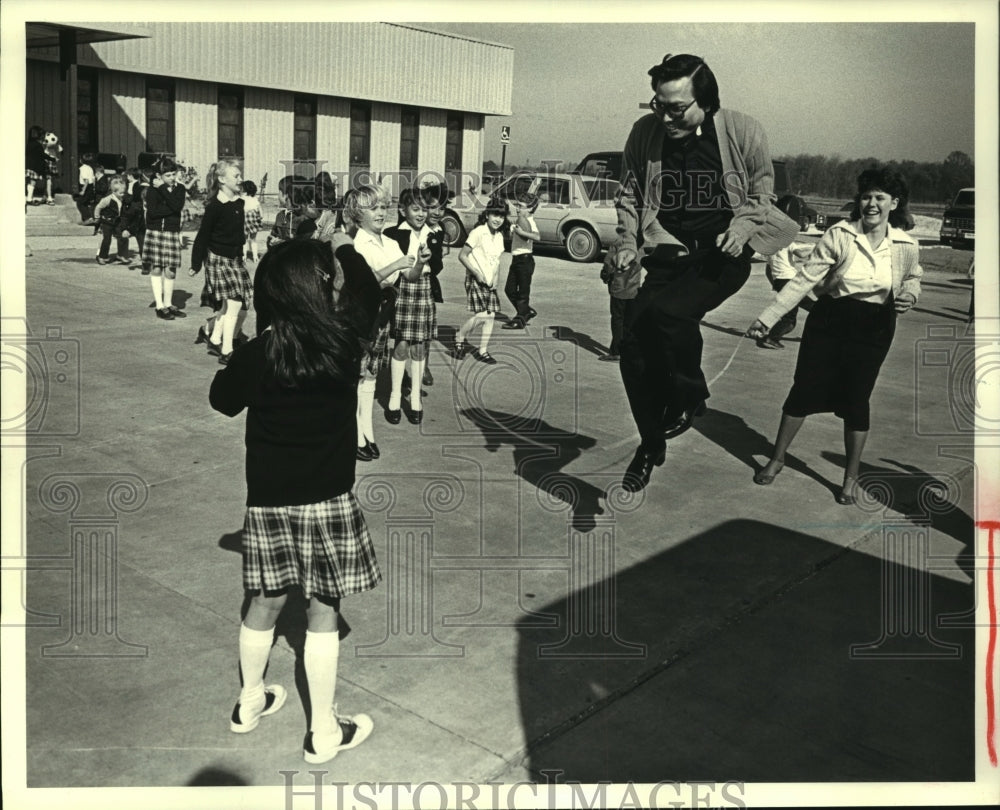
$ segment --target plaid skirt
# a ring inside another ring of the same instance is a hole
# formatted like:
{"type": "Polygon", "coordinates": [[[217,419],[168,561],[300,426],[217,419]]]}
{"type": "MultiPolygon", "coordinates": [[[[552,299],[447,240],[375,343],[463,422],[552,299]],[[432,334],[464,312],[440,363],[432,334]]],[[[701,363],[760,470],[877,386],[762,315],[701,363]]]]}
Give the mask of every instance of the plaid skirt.
{"type": "Polygon", "coordinates": [[[307,599],[315,595],[338,598],[372,589],[382,578],[369,532],[353,493],[348,492],[328,500],[311,504],[287,506],[252,506],[247,508],[243,532],[243,583],[245,589],[252,592],[280,590],[298,584],[307,599]]]}
{"type": "Polygon", "coordinates": [[[466,275],[465,284],[468,311],[475,313],[496,313],[500,311],[500,301],[496,290],[481,283],[470,275],[466,275]]]}
{"type": "Polygon", "coordinates": [[[431,291],[431,274],[423,274],[415,281],[401,280],[395,306],[393,337],[411,343],[425,342],[436,336],[437,329],[436,310],[431,291]]]}
{"type": "Polygon", "coordinates": [[[25,169],[25,174],[26,180],[31,181],[35,181],[43,179],[42,175],[39,174],[33,170],[29,169],[25,169]]]}
{"type": "Polygon", "coordinates": [[[361,365],[362,375],[377,377],[389,356],[388,344],[390,329],[388,325],[378,330],[373,339],[365,342],[361,365]]]}
{"type": "Polygon", "coordinates": [[[256,236],[263,226],[263,221],[262,214],[260,209],[253,209],[244,213],[244,225],[246,238],[250,239],[256,236]]]}
{"type": "Polygon", "coordinates": [[[243,262],[242,256],[231,258],[220,256],[209,250],[203,265],[205,276],[204,287],[202,293],[202,306],[210,306],[218,310],[226,300],[238,300],[243,302],[242,309],[248,309],[252,298],[252,285],[249,274],[243,262]]]}
{"type": "Polygon", "coordinates": [[[181,259],[181,236],[180,232],[154,230],[150,229],[146,231],[143,247],[143,262],[150,266],[176,270],[180,269],[181,259]]]}

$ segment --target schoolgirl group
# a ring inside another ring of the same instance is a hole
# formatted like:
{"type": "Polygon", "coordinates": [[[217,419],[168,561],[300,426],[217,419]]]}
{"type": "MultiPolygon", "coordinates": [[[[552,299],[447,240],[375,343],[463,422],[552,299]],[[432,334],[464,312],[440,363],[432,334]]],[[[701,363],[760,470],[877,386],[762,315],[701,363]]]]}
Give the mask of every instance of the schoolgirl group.
{"type": "MultiPolygon", "coordinates": [[[[193,251],[192,273],[206,269],[205,289],[212,299],[226,302],[215,323],[254,300],[257,337],[232,350],[228,344],[234,327],[224,326],[220,336],[198,333],[210,346],[219,345],[223,366],[211,384],[210,401],[214,409],[232,417],[247,409],[246,436],[247,505],[243,535],[243,584],[251,599],[239,632],[239,662],[243,685],[229,721],[231,732],[248,733],[285,703],[287,692],[281,685],[263,683],[276,622],[291,587],[300,586],[308,603],[303,661],[311,709],[302,755],[310,765],[326,762],[363,742],[372,732],[373,720],[367,714],[341,715],[334,701],[340,640],[347,632],[339,617],[341,598],[373,588],[382,579],[370,535],[353,493],[356,463],[379,457],[372,421],[376,377],[388,360],[392,387],[384,418],[396,425],[403,419],[403,380],[409,363],[408,421],[420,425],[423,415],[420,387],[434,380],[426,366],[428,343],[436,334],[436,303],[443,301],[438,276],[443,266],[444,234],[440,224],[448,197],[444,184],[402,191],[399,200],[400,222],[385,228],[390,199],[383,189],[364,185],[345,194],[339,214],[327,210],[312,222],[273,235],[252,282],[242,264],[238,167],[219,162],[217,196],[209,202],[193,251]]],[[[469,352],[480,362],[493,364],[487,347],[499,302],[496,286],[505,230],[519,234],[523,256],[538,233],[529,212],[538,202],[531,198],[516,204],[516,214],[505,201],[490,200],[460,252],[470,316],[457,332],[453,356],[460,361],[469,352]],[[472,350],[469,340],[478,327],[478,348],[472,350]]],[[[513,290],[529,318],[526,282],[513,290]]],[[[291,198],[290,177],[278,184],[283,203],[291,198]]]]}

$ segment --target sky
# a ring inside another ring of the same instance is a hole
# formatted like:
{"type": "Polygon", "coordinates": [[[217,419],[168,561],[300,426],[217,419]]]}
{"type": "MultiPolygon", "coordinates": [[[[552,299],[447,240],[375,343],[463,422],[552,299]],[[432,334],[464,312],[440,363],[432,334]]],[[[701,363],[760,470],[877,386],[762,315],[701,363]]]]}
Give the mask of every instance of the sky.
{"type": "Polygon", "coordinates": [[[647,70],[667,53],[692,53],[703,57],[718,79],[722,105],[751,115],[764,123],[773,156],[802,154],[938,162],[957,150],[974,155],[974,25],[970,23],[586,23],[460,23],[437,21],[418,24],[514,47],[512,117],[487,117],[485,158],[500,162],[499,126],[511,126],[511,142],[506,155],[507,164],[536,163],[544,159],[578,160],[589,152],[622,148],[632,123],[643,113],[638,107],[652,96],[647,70]]]}

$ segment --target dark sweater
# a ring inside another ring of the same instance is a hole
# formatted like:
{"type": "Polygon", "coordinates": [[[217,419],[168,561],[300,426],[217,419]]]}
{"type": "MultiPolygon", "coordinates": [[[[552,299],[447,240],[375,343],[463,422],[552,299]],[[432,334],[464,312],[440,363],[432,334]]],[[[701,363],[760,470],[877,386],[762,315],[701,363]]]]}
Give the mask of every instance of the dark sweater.
{"type": "Polygon", "coordinates": [[[178,183],[170,191],[165,184],[149,188],[146,199],[146,219],[147,229],[172,232],[179,232],[181,228],[181,213],[184,207],[186,196],[186,190],[184,186],[178,183]]]}
{"type": "Polygon", "coordinates": [[[196,272],[200,270],[209,250],[216,255],[229,258],[241,257],[246,241],[244,217],[244,199],[239,197],[225,203],[217,197],[210,201],[206,207],[203,219],[192,248],[191,266],[196,272]]]}
{"type": "MultiPolygon", "coordinates": [[[[355,482],[357,381],[340,382],[325,378],[294,389],[265,382],[265,345],[273,333],[266,332],[235,350],[228,365],[218,372],[209,390],[211,407],[229,416],[235,416],[247,407],[246,437],[247,506],[277,506],[315,503],[333,498],[351,490],[355,482]]],[[[361,334],[368,334],[378,308],[381,290],[369,266],[349,243],[340,247],[335,254],[344,272],[344,289],[361,315],[358,325],[361,334]]]]}

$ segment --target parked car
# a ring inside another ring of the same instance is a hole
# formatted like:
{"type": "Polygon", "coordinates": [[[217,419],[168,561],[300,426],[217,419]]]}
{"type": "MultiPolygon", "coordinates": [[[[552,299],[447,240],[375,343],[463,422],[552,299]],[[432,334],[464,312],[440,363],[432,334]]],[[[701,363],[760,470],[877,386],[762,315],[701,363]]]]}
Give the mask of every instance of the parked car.
{"type": "MultiPolygon", "coordinates": [[[[803,199],[792,192],[787,166],[784,161],[772,160],[774,175],[774,192],[777,198],[777,202],[791,217],[799,222],[801,230],[806,230],[817,221],[818,213],[803,199]]],[[[607,177],[619,181],[622,175],[623,155],[622,151],[603,151],[590,153],[584,157],[573,173],[598,177],[607,177]]]]}
{"type": "Polygon", "coordinates": [[[975,188],[964,188],[957,193],[951,205],[945,209],[939,236],[940,243],[957,247],[966,247],[974,245],[975,235],[975,188]]]}
{"type": "MultiPolygon", "coordinates": [[[[617,180],[567,173],[527,171],[519,171],[495,188],[492,196],[504,199],[517,199],[529,193],[539,195],[540,203],[533,216],[540,233],[539,244],[565,247],[570,259],[579,262],[591,262],[617,239],[617,217],[613,202],[621,187],[617,180]]],[[[444,219],[454,216],[459,221],[442,223],[451,244],[460,245],[474,226],[487,198],[467,190],[454,200],[444,219]]]]}
{"type": "Polygon", "coordinates": [[[837,222],[849,219],[854,206],[854,201],[849,201],[833,212],[819,212],[815,221],[816,228],[820,230],[826,230],[837,222]]]}

